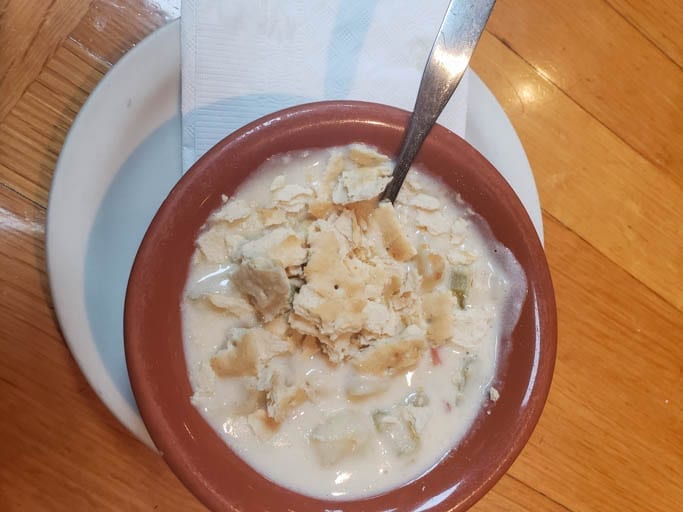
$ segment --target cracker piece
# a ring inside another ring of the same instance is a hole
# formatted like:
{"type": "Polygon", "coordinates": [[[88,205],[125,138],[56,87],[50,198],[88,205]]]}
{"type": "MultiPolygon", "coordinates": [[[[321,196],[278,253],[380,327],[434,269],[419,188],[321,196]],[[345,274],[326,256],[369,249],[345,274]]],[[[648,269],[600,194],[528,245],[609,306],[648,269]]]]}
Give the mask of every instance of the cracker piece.
{"type": "Polygon", "coordinates": [[[290,213],[295,213],[303,210],[314,195],[314,192],[311,188],[302,186],[297,184],[288,184],[272,192],[272,198],[276,205],[283,210],[290,213]]]}
{"type": "Polygon", "coordinates": [[[435,291],[422,296],[422,308],[425,320],[427,324],[427,336],[432,346],[439,346],[450,340],[453,335],[453,327],[454,323],[453,310],[455,306],[452,295],[446,291],[435,291]]]}
{"type": "Polygon", "coordinates": [[[406,190],[416,192],[423,190],[423,186],[421,182],[419,174],[418,174],[412,170],[408,172],[406,179],[404,183],[406,190]]]}
{"type": "Polygon", "coordinates": [[[303,265],[297,265],[295,266],[290,266],[285,269],[287,275],[290,280],[290,284],[294,287],[299,288],[305,283],[301,278],[303,275],[303,265]]]}
{"type": "Polygon", "coordinates": [[[366,302],[364,298],[360,297],[350,297],[342,294],[337,298],[326,299],[314,312],[319,316],[321,323],[320,332],[332,336],[349,333],[356,333],[360,331],[366,323],[366,319],[364,308],[366,302]]]}
{"type": "Polygon", "coordinates": [[[219,223],[209,228],[199,235],[196,243],[199,250],[208,262],[213,263],[222,263],[232,260],[237,255],[237,251],[241,244],[245,241],[244,237],[236,234],[234,229],[225,223],[219,223]]]}
{"type": "Polygon", "coordinates": [[[390,298],[395,295],[400,291],[401,287],[401,278],[395,274],[391,274],[384,288],[383,293],[384,298],[388,300],[390,298]]]}
{"type": "Polygon", "coordinates": [[[210,359],[211,367],[219,377],[257,376],[261,368],[275,356],[292,351],[292,345],[287,341],[259,327],[249,329],[234,328],[229,331],[226,348],[220,350],[210,359]]]}
{"type": "Polygon", "coordinates": [[[357,222],[355,214],[352,210],[344,209],[339,214],[333,222],[334,229],[338,232],[352,245],[356,244],[360,237],[360,229],[357,222]]]}
{"type": "Polygon", "coordinates": [[[268,331],[274,335],[284,339],[286,336],[289,326],[285,315],[281,315],[268,322],[264,324],[264,328],[268,331]]]}
{"type": "Polygon", "coordinates": [[[465,240],[467,236],[468,225],[469,225],[468,221],[462,218],[458,218],[452,223],[451,228],[451,242],[450,240],[451,245],[456,246],[462,244],[465,240]]]}
{"type": "Polygon", "coordinates": [[[363,309],[366,301],[361,298],[350,298],[341,292],[338,297],[323,297],[310,286],[306,284],[293,299],[293,307],[294,315],[290,315],[290,326],[302,332],[318,336],[325,335],[332,336],[358,332],[364,327],[366,318],[363,309]]]}
{"type": "Polygon", "coordinates": [[[424,317],[422,307],[422,301],[420,295],[414,295],[404,302],[404,306],[398,313],[400,317],[402,324],[407,325],[417,325],[422,327],[426,327],[426,323],[424,317]]]}
{"type": "Polygon", "coordinates": [[[279,428],[279,424],[269,417],[264,409],[258,409],[247,416],[247,423],[256,437],[262,442],[270,440],[277,432],[279,428]]]}
{"type": "Polygon", "coordinates": [[[414,170],[410,170],[396,198],[396,203],[404,205],[408,204],[407,202],[411,196],[422,193],[424,188],[421,178],[414,170]]]}
{"type": "Polygon", "coordinates": [[[319,352],[320,350],[320,345],[316,337],[310,335],[306,335],[303,339],[301,343],[301,352],[304,357],[309,357],[319,352]]]}
{"type": "Polygon", "coordinates": [[[310,202],[308,206],[309,212],[314,218],[319,219],[323,218],[333,212],[335,208],[334,204],[330,201],[323,201],[315,200],[310,202]]]}
{"type": "Polygon", "coordinates": [[[193,387],[195,391],[192,398],[192,402],[203,397],[208,397],[214,395],[215,387],[216,375],[212,368],[211,369],[210,361],[202,360],[195,365],[195,372],[190,374],[193,387]]]}
{"type": "Polygon", "coordinates": [[[405,265],[397,262],[395,260],[387,258],[387,259],[382,260],[383,267],[383,271],[385,275],[384,284],[382,295],[385,300],[389,300],[393,296],[398,294],[401,289],[405,287],[406,283],[406,278],[408,271],[405,265]]]}
{"type": "Polygon", "coordinates": [[[238,319],[241,327],[250,327],[255,326],[258,322],[257,313],[253,306],[248,301],[241,297],[235,295],[219,294],[210,294],[203,296],[211,305],[220,310],[227,315],[238,319]]]}
{"type": "MultiPolygon", "coordinates": [[[[325,297],[332,297],[339,295],[338,291],[342,284],[341,281],[346,280],[345,270],[342,261],[348,251],[348,243],[342,242],[334,231],[327,231],[314,232],[309,230],[309,260],[304,269],[304,275],[308,285],[321,295],[325,297]]],[[[354,280],[349,278],[349,282],[354,280]]]]}
{"type": "Polygon", "coordinates": [[[429,251],[426,245],[419,248],[416,259],[417,269],[422,278],[422,289],[426,291],[431,291],[438,284],[442,281],[445,271],[445,262],[443,257],[438,254],[429,251]]]}
{"type": "Polygon", "coordinates": [[[366,320],[364,328],[369,332],[378,336],[392,336],[396,334],[399,328],[399,319],[398,315],[387,307],[384,303],[370,301],[366,303],[363,312],[366,320]]]}
{"type": "Polygon", "coordinates": [[[336,204],[344,205],[377,198],[384,190],[391,179],[391,167],[388,165],[380,165],[375,167],[352,168],[344,170],[339,177],[332,193],[332,201],[336,204]]]}
{"type": "Polygon", "coordinates": [[[437,236],[450,233],[451,229],[451,223],[441,211],[433,211],[429,212],[420,210],[415,214],[415,221],[417,226],[426,230],[431,234],[437,236]]]}
{"type": "Polygon", "coordinates": [[[377,149],[361,143],[352,143],[348,149],[348,155],[349,159],[361,167],[372,167],[381,164],[386,164],[390,162],[389,157],[377,151],[377,149]]]}
{"type": "Polygon", "coordinates": [[[337,149],[330,157],[320,179],[314,183],[315,197],[308,205],[308,211],[314,218],[321,219],[326,217],[335,211],[338,207],[333,203],[332,198],[333,190],[339,177],[346,167],[348,163],[345,154],[337,149]]]}
{"type": "Polygon", "coordinates": [[[287,223],[287,217],[286,212],[278,208],[272,207],[274,208],[260,208],[257,210],[260,220],[265,227],[269,227],[281,225],[287,223]]]}
{"type": "Polygon", "coordinates": [[[388,202],[382,202],[370,216],[379,228],[387,251],[393,258],[399,261],[409,261],[417,252],[404,233],[400,224],[394,208],[392,204],[388,202]]]}
{"type": "Polygon", "coordinates": [[[279,227],[254,240],[244,243],[241,247],[241,253],[243,258],[252,259],[260,256],[267,257],[278,263],[280,266],[285,267],[301,265],[306,261],[307,255],[307,251],[305,247],[305,240],[296,233],[290,227],[279,227]]]}
{"type": "Polygon", "coordinates": [[[210,216],[209,221],[214,222],[223,221],[228,223],[232,223],[246,219],[251,214],[252,210],[244,200],[234,198],[229,200],[228,200],[222,208],[210,216]]]}
{"type": "Polygon", "coordinates": [[[328,186],[328,192],[331,193],[331,188],[340,174],[341,174],[345,167],[346,163],[346,158],[342,151],[338,150],[331,154],[325,170],[323,174],[323,179],[321,183],[323,183],[328,186]]]}
{"type": "Polygon", "coordinates": [[[271,259],[263,257],[257,257],[252,259],[245,259],[233,275],[233,283],[251,302],[266,322],[271,320],[288,309],[290,296],[290,285],[283,268],[271,259]]]}
{"type": "Polygon", "coordinates": [[[345,333],[345,334],[337,336],[333,339],[326,335],[320,335],[318,338],[321,349],[332,363],[338,364],[349,358],[354,357],[358,352],[358,337],[350,333],[345,333]]]}
{"type": "Polygon", "coordinates": [[[323,218],[335,208],[332,202],[332,191],[338,177],[344,169],[346,160],[342,152],[336,150],[330,157],[321,178],[314,186],[315,192],[315,198],[309,202],[309,211],[315,218],[323,218]]]}
{"type": "Polygon", "coordinates": [[[454,265],[470,265],[476,261],[476,255],[466,250],[456,247],[452,247],[448,252],[446,256],[449,262],[454,265]]]}
{"type": "Polygon", "coordinates": [[[274,201],[278,203],[288,203],[297,202],[297,200],[304,200],[313,196],[314,192],[311,188],[296,184],[288,184],[274,190],[272,196],[274,201]]]}
{"type": "Polygon", "coordinates": [[[357,220],[362,231],[363,229],[363,225],[365,225],[367,230],[367,220],[370,215],[377,207],[378,203],[376,198],[363,201],[359,201],[348,205],[346,207],[354,212],[357,220]]]}
{"type": "Polygon", "coordinates": [[[364,295],[367,300],[380,300],[382,297],[390,275],[385,269],[385,267],[382,261],[378,259],[373,259],[370,264],[366,266],[368,275],[365,286],[364,295]]]}
{"type": "Polygon", "coordinates": [[[428,211],[435,211],[440,209],[440,204],[439,200],[435,197],[424,193],[417,193],[419,194],[410,195],[401,202],[404,204],[420,209],[428,211]]]}
{"type": "Polygon", "coordinates": [[[304,270],[307,284],[301,288],[294,300],[294,310],[299,314],[317,322],[323,334],[359,332],[365,321],[363,310],[366,301],[365,286],[370,280],[372,267],[354,257],[345,257],[346,250],[341,247],[349,247],[343,236],[333,231],[321,231],[309,234],[310,252],[309,260],[304,270]]]}
{"type": "Polygon", "coordinates": [[[415,269],[411,269],[403,275],[399,292],[391,297],[389,303],[394,310],[401,310],[414,304],[416,300],[418,300],[420,296],[418,292],[421,287],[421,278],[415,269]]]}
{"type": "Polygon", "coordinates": [[[340,297],[325,297],[321,295],[309,285],[304,285],[293,298],[293,310],[289,317],[289,323],[292,329],[304,334],[315,336],[324,352],[333,363],[339,363],[354,350],[352,335],[361,330],[365,322],[365,316],[363,312],[365,301],[361,299],[348,299],[342,290],[338,291],[340,297]]]}
{"type": "Polygon", "coordinates": [[[366,348],[358,352],[354,357],[352,361],[354,368],[361,373],[368,374],[389,375],[404,372],[416,366],[420,359],[426,347],[424,331],[415,325],[410,325],[397,336],[379,339],[366,348]]]}
{"type": "Polygon", "coordinates": [[[311,320],[308,316],[303,316],[295,312],[297,311],[296,304],[296,298],[295,296],[294,307],[294,312],[290,313],[288,320],[290,327],[294,330],[305,335],[318,336],[319,334],[319,329],[315,322],[311,320]]]}

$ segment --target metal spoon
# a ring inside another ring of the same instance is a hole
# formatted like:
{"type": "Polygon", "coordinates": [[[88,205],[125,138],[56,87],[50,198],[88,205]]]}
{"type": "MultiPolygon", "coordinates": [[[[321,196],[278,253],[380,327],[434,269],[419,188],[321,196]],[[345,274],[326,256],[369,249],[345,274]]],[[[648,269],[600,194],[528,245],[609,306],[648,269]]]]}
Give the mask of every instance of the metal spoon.
{"type": "Polygon", "coordinates": [[[465,71],[495,3],[495,0],[451,0],[432,48],[424,70],[412,115],[395,166],[392,179],[383,193],[381,199],[394,202],[413,161],[423,142],[456,89],[465,71]]]}

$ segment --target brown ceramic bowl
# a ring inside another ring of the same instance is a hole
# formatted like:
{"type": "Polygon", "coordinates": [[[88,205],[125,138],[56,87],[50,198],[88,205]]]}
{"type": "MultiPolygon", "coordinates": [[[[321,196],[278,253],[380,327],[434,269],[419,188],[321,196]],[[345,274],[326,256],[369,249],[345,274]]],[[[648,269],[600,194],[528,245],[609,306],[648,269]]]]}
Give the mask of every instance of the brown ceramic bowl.
{"type": "Polygon", "coordinates": [[[350,511],[409,510],[465,510],[479,499],[502,476],[524,446],[540,416],[550,386],[556,351],[556,312],[551,280],[543,249],[525,209],[505,180],[483,156],[459,137],[439,125],[433,129],[415,161],[459,193],[489,224],[496,238],[510,249],[523,267],[528,280],[528,294],[518,323],[500,353],[495,382],[502,395],[486,414],[483,409],[468,434],[437,466],[420,478],[390,492],[374,497],[353,501],[326,501],[303,496],[272,483],[243,462],[219,437],[190,402],[191,390],[183,351],[180,304],[196,237],[211,212],[221,204],[221,194],[229,195],[269,157],[288,151],[344,145],[358,141],[367,143],[392,156],[397,153],[408,117],[406,112],[386,106],[356,102],[326,102],[295,107],[264,117],[228,136],[201,158],[173,189],[156,214],[142,242],[132,270],[126,296],[124,329],[126,357],[131,383],[143,419],[155,443],[176,475],[210,510],[270,510],[322,511],[326,509],[350,511]]]}

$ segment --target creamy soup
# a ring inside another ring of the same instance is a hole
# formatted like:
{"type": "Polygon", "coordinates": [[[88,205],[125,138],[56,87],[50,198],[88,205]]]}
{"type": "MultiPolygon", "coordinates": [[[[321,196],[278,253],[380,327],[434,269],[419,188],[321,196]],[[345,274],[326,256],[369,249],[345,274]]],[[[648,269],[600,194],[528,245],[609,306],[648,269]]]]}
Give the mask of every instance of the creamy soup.
{"type": "Polygon", "coordinates": [[[405,484],[429,470],[459,442],[478,415],[499,398],[493,383],[499,343],[511,332],[526,294],[525,276],[509,251],[484,235],[486,228],[459,198],[437,180],[412,168],[395,204],[377,202],[390,177],[393,163],[370,147],[356,144],[347,147],[292,153],[272,158],[210,217],[198,239],[185,290],[182,311],[186,360],[194,393],[191,400],[214,429],[239,456],[270,480],[303,494],[328,499],[352,499],[374,495],[405,484]]]}

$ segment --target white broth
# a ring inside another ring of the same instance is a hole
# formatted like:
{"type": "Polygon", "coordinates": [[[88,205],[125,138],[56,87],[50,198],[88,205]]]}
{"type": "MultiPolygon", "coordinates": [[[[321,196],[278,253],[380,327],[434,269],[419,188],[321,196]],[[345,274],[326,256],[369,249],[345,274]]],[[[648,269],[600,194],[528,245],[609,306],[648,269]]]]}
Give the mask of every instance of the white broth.
{"type": "Polygon", "coordinates": [[[238,455],[268,479],[300,493],[326,499],[353,499],[372,496],[400,486],[424,474],[458,444],[477,416],[499,393],[492,385],[499,345],[516,323],[526,292],[525,276],[509,251],[482,234],[481,221],[443,183],[413,168],[394,207],[386,203],[376,210],[376,199],[392,169],[389,159],[362,145],[339,148],[292,153],[272,158],[211,216],[197,242],[182,305],[185,356],[194,393],[191,400],[213,428],[238,455]]]}

